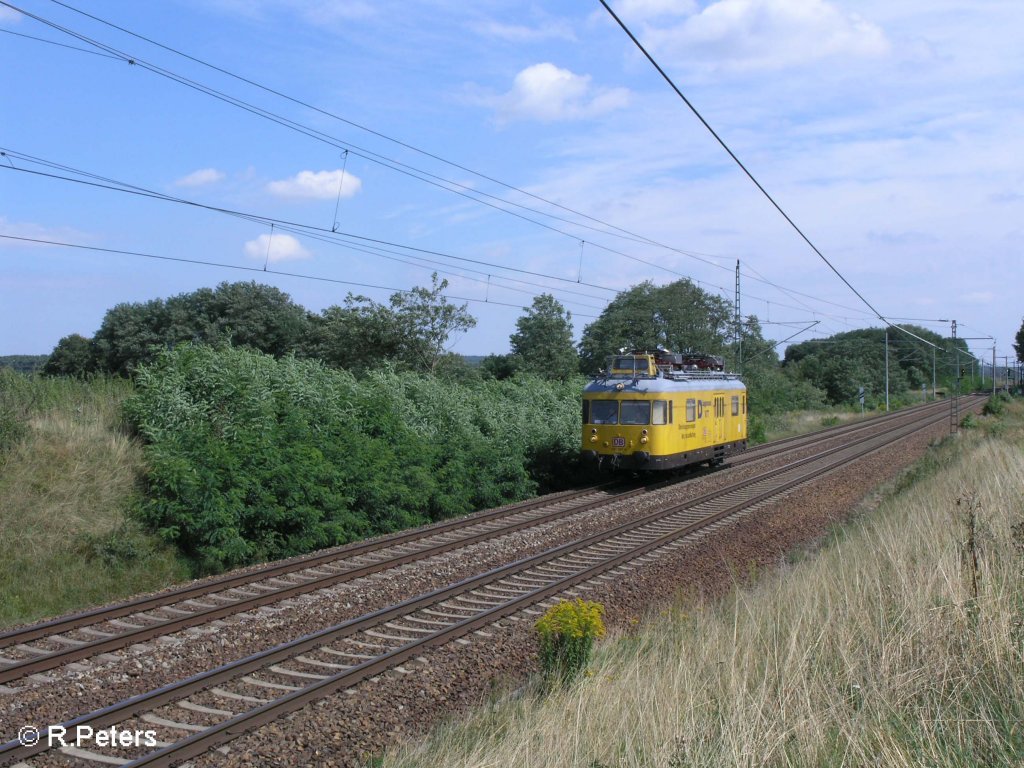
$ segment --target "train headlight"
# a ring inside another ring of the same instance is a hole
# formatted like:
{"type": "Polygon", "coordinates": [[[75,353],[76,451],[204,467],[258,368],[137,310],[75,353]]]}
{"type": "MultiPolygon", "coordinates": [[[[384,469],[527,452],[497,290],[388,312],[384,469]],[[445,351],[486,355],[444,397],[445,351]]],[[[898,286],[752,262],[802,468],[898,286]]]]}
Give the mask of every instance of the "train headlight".
{"type": "Polygon", "coordinates": [[[640,439],[640,443],[642,444],[646,444],[648,442],[648,438],[646,436],[642,436],[640,439]]]}
{"type": "Polygon", "coordinates": [[[591,433],[592,435],[596,435],[598,431],[596,428],[592,428],[591,433]]]}
{"type": "Polygon", "coordinates": [[[590,438],[590,442],[597,442],[598,440],[597,436],[596,435],[592,435],[590,438]]]}
{"type": "Polygon", "coordinates": [[[648,431],[647,429],[643,429],[641,432],[641,433],[643,436],[647,436],[648,435],[648,431]]]}

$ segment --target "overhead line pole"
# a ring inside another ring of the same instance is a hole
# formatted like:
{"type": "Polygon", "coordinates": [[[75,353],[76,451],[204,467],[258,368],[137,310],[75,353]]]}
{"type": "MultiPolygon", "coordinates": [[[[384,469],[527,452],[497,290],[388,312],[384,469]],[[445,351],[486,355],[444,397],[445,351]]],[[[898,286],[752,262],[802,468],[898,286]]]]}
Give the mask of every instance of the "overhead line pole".
{"type": "Polygon", "coordinates": [[[736,357],[737,373],[742,374],[742,366],[743,362],[742,353],[742,322],[741,313],[740,260],[737,259],[736,263],[735,282],[735,300],[734,319],[735,325],[736,357]]]}

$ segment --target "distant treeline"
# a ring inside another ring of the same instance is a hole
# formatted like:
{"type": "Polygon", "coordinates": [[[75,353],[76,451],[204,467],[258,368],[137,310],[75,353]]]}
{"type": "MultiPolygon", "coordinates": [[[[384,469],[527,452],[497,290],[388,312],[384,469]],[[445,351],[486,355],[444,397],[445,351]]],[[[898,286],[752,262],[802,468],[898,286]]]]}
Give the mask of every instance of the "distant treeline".
{"type": "Polygon", "coordinates": [[[8,355],[6,356],[0,356],[0,368],[9,368],[20,373],[31,374],[42,370],[49,359],[49,355],[8,355]]]}
{"type": "Polygon", "coordinates": [[[938,350],[910,336],[893,329],[888,331],[888,347],[885,329],[861,329],[834,335],[826,339],[807,341],[788,346],[782,366],[794,376],[807,382],[824,393],[827,402],[834,404],[853,403],[861,386],[865,391],[865,401],[871,407],[885,400],[886,355],[888,351],[889,392],[893,398],[903,399],[908,391],[930,390],[933,380],[933,369],[936,384],[941,385],[958,375],[957,361],[969,367],[972,358],[966,341],[949,339],[921,327],[906,325],[906,329],[918,337],[937,346],[938,350]]]}
{"type": "MultiPolygon", "coordinates": [[[[478,377],[504,379],[521,372],[561,380],[577,375],[597,373],[606,356],[624,348],[652,350],[659,346],[676,351],[692,350],[725,356],[730,363],[739,364],[730,304],[684,279],[659,287],[647,281],[618,294],[583,331],[578,345],[572,344],[572,315],[550,294],[540,294],[524,312],[509,340],[510,352],[469,360],[446,351],[450,339],[477,324],[465,306],[452,305],[443,294],[448,283],[434,276],[431,286],[393,294],[386,304],[350,294],[342,302],[317,313],[305,309],[277,288],[252,282],[226,283],[164,299],[118,305],[109,310],[92,338],[76,334],[62,338],[42,368],[46,374],[81,376],[97,373],[131,376],[138,367],[182,342],[248,347],[278,358],[289,356],[314,360],[359,375],[383,367],[460,379],[478,377]]],[[[772,341],[765,339],[756,317],[745,318],[742,342],[742,372],[749,387],[755,414],[854,403],[861,387],[869,405],[884,400],[886,352],[884,329],[863,329],[791,345],[781,361],[772,341]]],[[[896,397],[932,382],[932,347],[892,329],[889,340],[889,391],[896,397]]],[[[924,328],[906,326],[915,336],[937,345],[941,351],[934,357],[937,383],[954,376],[955,348],[966,365],[971,358],[965,341],[954,342],[924,328]]]]}

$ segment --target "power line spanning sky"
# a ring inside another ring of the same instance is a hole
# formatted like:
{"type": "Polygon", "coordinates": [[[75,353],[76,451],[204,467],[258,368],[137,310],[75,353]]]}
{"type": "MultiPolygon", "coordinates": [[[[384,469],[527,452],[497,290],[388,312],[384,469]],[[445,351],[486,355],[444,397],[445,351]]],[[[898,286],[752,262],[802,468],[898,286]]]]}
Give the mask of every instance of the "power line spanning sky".
{"type": "MultiPolygon", "coordinates": [[[[0,9],[0,70],[5,72],[0,129],[0,235],[109,249],[93,251],[0,238],[0,354],[45,353],[65,334],[92,335],[109,307],[252,277],[281,288],[312,311],[343,301],[348,290],[384,301],[392,289],[429,284],[432,270],[449,280],[449,294],[468,299],[479,326],[453,343],[464,355],[506,351],[515,320],[534,294],[551,291],[573,312],[577,334],[618,290],[648,279],[660,284],[684,275],[731,301],[735,260],[743,263],[743,311],[770,322],[766,334],[780,340],[793,332],[773,323],[821,321],[804,339],[879,323],[794,233],[659,77],[597,2],[532,4],[508,1],[172,0],[160,3],[12,0],[0,9]],[[79,184],[80,170],[204,207],[79,184]],[[115,250],[269,270],[266,274],[136,257],[115,250]],[[379,289],[301,279],[294,274],[384,287],[379,289]]],[[[766,0],[622,0],[611,5],[689,98],[808,236],[864,296],[887,317],[957,318],[962,336],[995,336],[1002,357],[1020,325],[1024,56],[1019,45],[1024,6],[1007,2],[766,0]]],[[[971,346],[987,359],[992,343],[976,340],[971,346]]],[[[921,323],[946,334],[949,325],[921,323]]]]}

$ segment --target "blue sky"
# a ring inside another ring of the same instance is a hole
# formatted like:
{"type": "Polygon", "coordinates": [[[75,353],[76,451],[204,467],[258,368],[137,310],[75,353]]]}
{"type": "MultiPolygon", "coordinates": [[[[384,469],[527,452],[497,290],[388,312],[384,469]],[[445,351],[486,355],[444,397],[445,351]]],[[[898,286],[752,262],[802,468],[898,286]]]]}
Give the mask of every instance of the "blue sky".
{"type": "MultiPolygon", "coordinates": [[[[617,291],[648,278],[660,284],[685,275],[732,301],[734,261],[742,261],[743,312],[771,321],[766,334],[779,340],[795,331],[776,322],[820,322],[804,339],[873,324],[872,314],[793,232],[637,51],[598,3],[423,0],[165,0],[159,3],[71,0],[68,5],[321,109],[308,109],[101,23],[51,0],[11,0],[11,5],[133,58],[134,65],[12,8],[0,5],[0,71],[5,72],[0,125],[0,234],[369,284],[370,288],[0,238],[0,354],[45,353],[66,333],[93,334],[108,307],[247,278],[274,284],[313,311],[343,301],[348,290],[385,301],[392,289],[427,284],[435,268],[450,281],[449,294],[466,298],[479,326],[452,343],[464,355],[506,351],[515,320],[536,293],[551,291],[573,312],[577,335],[617,291]],[[31,157],[204,205],[258,215],[260,221],[45,177],[51,170],[31,157]],[[300,133],[153,72],[148,66],[226,94],[302,128],[300,133]],[[338,236],[369,238],[390,243],[385,253],[351,249],[338,236]],[[268,219],[299,223],[306,227],[269,226],[268,219]]],[[[998,1],[620,0],[613,5],[688,97],[823,253],[881,313],[892,318],[957,318],[962,336],[996,336],[999,356],[1008,355],[1022,316],[1020,253],[1024,207],[1024,4],[998,1]]],[[[991,342],[971,344],[988,360],[991,342]]]]}

